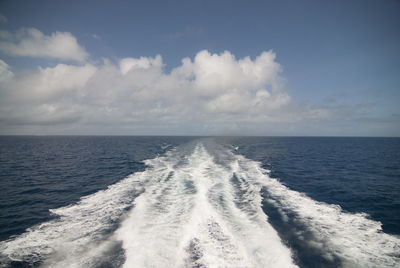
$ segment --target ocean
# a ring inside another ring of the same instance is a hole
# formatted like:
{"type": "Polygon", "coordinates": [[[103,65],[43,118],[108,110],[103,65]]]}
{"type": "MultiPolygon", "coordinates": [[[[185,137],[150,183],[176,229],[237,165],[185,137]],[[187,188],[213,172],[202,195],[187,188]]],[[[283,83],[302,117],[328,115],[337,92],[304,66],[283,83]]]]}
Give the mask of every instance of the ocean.
{"type": "Polygon", "coordinates": [[[0,267],[400,267],[400,138],[312,137],[209,137],[35,136],[1,136],[0,142],[0,267]]]}

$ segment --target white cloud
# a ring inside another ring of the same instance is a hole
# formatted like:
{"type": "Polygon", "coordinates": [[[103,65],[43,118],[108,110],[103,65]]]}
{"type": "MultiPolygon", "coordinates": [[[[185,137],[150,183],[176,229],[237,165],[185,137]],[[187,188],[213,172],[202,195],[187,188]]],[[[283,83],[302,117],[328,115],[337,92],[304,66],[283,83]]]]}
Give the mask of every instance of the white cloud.
{"type": "Polygon", "coordinates": [[[91,65],[87,64],[83,66],[78,66],[59,64],[51,68],[39,68],[39,70],[35,72],[26,72],[14,74],[6,74],[7,78],[4,83],[0,84],[0,92],[5,99],[13,102],[29,104],[33,102],[39,103],[49,101],[59,101],[59,98],[66,97],[79,96],[82,90],[91,76],[96,72],[97,68],[91,65]]]}
{"type": "Polygon", "coordinates": [[[10,70],[8,64],[4,62],[4,61],[0,59],[0,82],[3,82],[8,80],[13,77],[13,73],[10,70]]]}
{"type": "Polygon", "coordinates": [[[265,87],[269,87],[274,90],[279,87],[279,80],[280,65],[275,62],[275,55],[272,51],[264,52],[253,61],[248,57],[237,60],[230,52],[226,51],[221,54],[211,54],[205,50],[199,52],[195,57],[193,62],[188,58],[183,59],[181,66],[173,70],[173,74],[184,77],[186,79],[195,78],[195,85],[201,95],[210,96],[226,91],[238,90],[236,91],[257,90],[265,87]]]}
{"type": "Polygon", "coordinates": [[[162,59],[160,55],[158,55],[154,58],[152,58],[142,57],[138,59],[132,58],[125,58],[120,61],[120,68],[121,72],[125,75],[127,73],[131,70],[144,69],[148,69],[153,67],[160,68],[162,67],[162,59]]]}
{"type": "Polygon", "coordinates": [[[89,78],[96,72],[96,67],[88,64],[83,66],[78,66],[59,64],[52,68],[46,68],[33,72],[15,73],[17,74],[7,73],[4,69],[3,61],[0,61],[0,120],[7,124],[43,124],[48,125],[59,122],[69,122],[78,120],[81,115],[79,114],[83,106],[77,103],[82,96],[81,93],[89,78]]]}
{"type": "Polygon", "coordinates": [[[38,57],[51,58],[63,60],[69,60],[81,62],[87,59],[88,54],[84,48],[79,45],[75,37],[70,32],[55,32],[49,35],[45,35],[40,31],[34,28],[23,28],[14,33],[6,31],[0,31],[0,51],[6,54],[17,56],[38,57]]]}
{"type": "Polygon", "coordinates": [[[201,51],[193,58],[184,58],[181,65],[167,72],[163,68],[164,64],[160,55],[153,57],[127,58],[121,59],[116,65],[106,59],[101,65],[86,64],[82,66],[62,64],[49,68],[40,68],[35,72],[12,73],[5,62],[0,61],[0,132],[15,126],[44,126],[40,130],[46,129],[52,133],[58,133],[56,125],[70,126],[74,133],[83,133],[94,134],[112,128],[107,133],[148,134],[172,133],[177,134],[211,134],[216,134],[243,133],[243,126],[252,125],[251,129],[264,131],[271,125],[285,122],[289,124],[306,119],[313,120],[326,119],[335,115],[323,107],[313,108],[293,102],[283,86],[280,75],[281,67],[275,60],[275,54],[271,51],[264,52],[254,59],[247,57],[237,60],[234,55],[227,51],[220,54],[213,54],[207,51],[201,51]]]}

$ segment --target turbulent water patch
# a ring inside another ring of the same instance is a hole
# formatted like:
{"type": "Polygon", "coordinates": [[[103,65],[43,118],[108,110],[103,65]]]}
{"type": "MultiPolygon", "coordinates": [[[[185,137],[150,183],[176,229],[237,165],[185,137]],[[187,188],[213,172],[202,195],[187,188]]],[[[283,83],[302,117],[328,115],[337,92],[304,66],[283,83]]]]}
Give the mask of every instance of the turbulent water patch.
{"type": "Polygon", "coordinates": [[[236,150],[202,140],[171,149],[162,156],[145,161],[147,167],[145,171],[133,174],[104,190],[82,198],[77,204],[51,210],[57,218],[31,228],[21,235],[0,242],[0,262],[3,267],[27,265],[49,267],[262,267],[286,267],[307,266],[305,250],[313,251],[315,261],[319,258],[321,266],[364,267],[394,267],[399,265],[399,238],[381,232],[380,223],[369,219],[363,214],[352,214],[342,211],[339,207],[315,201],[303,194],[293,191],[268,175],[268,171],[260,167],[259,163],[235,154],[236,150]]]}
{"type": "Polygon", "coordinates": [[[117,231],[117,238],[122,240],[126,255],[125,267],[132,267],[160,266],[177,267],[290,267],[295,266],[292,261],[290,250],[282,244],[277,233],[269,224],[261,208],[260,186],[253,185],[247,189],[247,195],[239,194],[231,180],[235,173],[236,162],[228,162],[224,165],[216,164],[212,155],[206,150],[202,144],[198,144],[192,150],[180,158],[173,154],[154,160],[148,161],[148,165],[162,178],[159,182],[148,184],[145,192],[135,200],[135,206],[117,231]],[[160,171],[159,166],[166,167],[160,171]],[[240,198],[242,205],[237,204],[240,198]]]}

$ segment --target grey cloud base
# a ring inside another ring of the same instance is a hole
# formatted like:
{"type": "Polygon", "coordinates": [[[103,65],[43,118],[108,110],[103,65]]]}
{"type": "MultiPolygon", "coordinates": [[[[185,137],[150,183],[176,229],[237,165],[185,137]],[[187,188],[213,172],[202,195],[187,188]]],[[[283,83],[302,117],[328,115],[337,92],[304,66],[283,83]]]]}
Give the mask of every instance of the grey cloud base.
{"type": "Polygon", "coordinates": [[[161,131],[169,126],[200,125],[205,130],[220,124],[224,129],[237,127],[236,122],[262,122],[275,120],[271,115],[290,102],[290,98],[281,85],[280,66],[275,60],[275,54],[270,51],[262,53],[253,60],[249,58],[237,59],[228,50],[221,54],[212,54],[207,51],[201,51],[192,59],[188,58],[182,59],[182,64],[168,73],[164,71],[162,59],[159,55],[153,58],[125,58],[114,64],[107,61],[100,65],[89,64],[79,65],[59,64],[55,66],[28,73],[12,73],[9,67],[4,61],[0,62],[0,75],[1,112],[0,117],[3,133],[6,125],[33,126],[70,125],[71,130],[81,126],[96,129],[101,125],[111,125],[117,128],[139,129],[145,126],[152,126],[161,131]]]}
{"type": "Polygon", "coordinates": [[[59,64],[53,67],[41,68],[35,71],[14,73],[5,61],[0,60],[0,134],[57,134],[114,135],[287,135],[356,135],[364,133],[380,133],[395,125],[391,120],[370,124],[375,118],[360,120],[358,117],[366,107],[358,105],[350,106],[312,106],[306,103],[300,103],[292,100],[284,86],[284,79],[280,76],[281,68],[272,51],[265,51],[253,59],[249,57],[238,59],[228,51],[216,55],[204,50],[197,53],[194,58],[184,58],[178,67],[166,73],[161,55],[153,57],[125,58],[114,63],[106,59],[100,64],[84,62],[80,64],[59,64]],[[358,128],[354,127],[356,121],[358,128]]]}

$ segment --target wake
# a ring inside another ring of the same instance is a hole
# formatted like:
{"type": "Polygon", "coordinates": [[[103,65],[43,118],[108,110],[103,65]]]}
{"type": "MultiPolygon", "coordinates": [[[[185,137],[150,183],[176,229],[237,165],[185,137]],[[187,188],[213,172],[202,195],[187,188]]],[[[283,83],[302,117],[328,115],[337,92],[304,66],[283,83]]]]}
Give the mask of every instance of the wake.
{"type": "Polygon", "coordinates": [[[328,260],[340,260],[333,262],[335,266],[350,267],[394,267],[399,265],[400,238],[381,232],[380,223],[367,219],[365,214],[352,214],[344,212],[339,207],[315,201],[303,194],[291,190],[275,179],[269,178],[267,170],[261,168],[259,163],[233,153],[233,148],[228,149],[216,144],[199,142],[172,149],[163,156],[145,161],[147,167],[145,171],[136,173],[101,191],[83,198],[77,204],[52,210],[59,218],[30,228],[23,234],[0,243],[0,265],[6,267],[19,264],[48,267],[174,267],[297,267],[298,260],[287,241],[282,241],[281,236],[270,224],[262,206],[263,202],[278,210],[285,225],[292,229],[299,240],[313,250],[318,251],[328,260]],[[296,229],[298,225],[304,226],[302,230],[296,229]]]}
{"type": "Polygon", "coordinates": [[[206,151],[203,145],[198,144],[193,153],[177,163],[175,158],[167,157],[147,162],[155,173],[162,174],[160,181],[147,186],[146,192],[135,200],[135,207],[129,214],[127,218],[116,232],[118,239],[122,240],[126,255],[125,267],[161,267],[166,265],[170,267],[294,267],[289,249],[283,245],[275,230],[269,225],[261,208],[261,197],[259,193],[261,185],[253,184],[242,185],[241,189],[236,189],[232,180],[237,166],[222,166],[215,163],[212,156],[206,151]]]}

